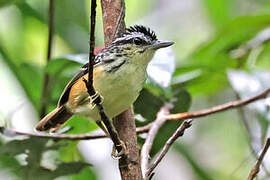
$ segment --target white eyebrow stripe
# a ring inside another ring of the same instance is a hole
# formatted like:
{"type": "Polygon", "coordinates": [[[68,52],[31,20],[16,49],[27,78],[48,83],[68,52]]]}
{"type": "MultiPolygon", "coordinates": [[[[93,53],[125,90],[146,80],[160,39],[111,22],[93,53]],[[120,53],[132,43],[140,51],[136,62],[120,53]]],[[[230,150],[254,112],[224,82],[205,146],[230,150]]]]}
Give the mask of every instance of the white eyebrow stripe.
{"type": "Polygon", "coordinates": [[[112,42],[115,43],[116,43],[120,41],[126,40],[127,41],[134,38],[139,38],[146,39],[142,37],[145,36],[141,33],[135,32],[137,33],[133,33],[128,35],[124,35],[123,37],[118,38],[112,42]]]}

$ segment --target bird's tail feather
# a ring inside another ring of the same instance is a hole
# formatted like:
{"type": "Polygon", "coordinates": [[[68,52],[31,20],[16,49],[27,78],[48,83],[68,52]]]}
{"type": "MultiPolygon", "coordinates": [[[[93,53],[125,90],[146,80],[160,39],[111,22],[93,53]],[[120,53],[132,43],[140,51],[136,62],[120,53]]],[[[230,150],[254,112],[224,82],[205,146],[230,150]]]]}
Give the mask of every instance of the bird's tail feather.
{"type": "Polygon", "coordinates": [[[40,131],[44,131],[49,130],[54,132],[60,128],[73,114],[67,110],[64,106],[60,106],[62,107],[58,107],[44,117],[36,126],[36,130],[40,131]]]}

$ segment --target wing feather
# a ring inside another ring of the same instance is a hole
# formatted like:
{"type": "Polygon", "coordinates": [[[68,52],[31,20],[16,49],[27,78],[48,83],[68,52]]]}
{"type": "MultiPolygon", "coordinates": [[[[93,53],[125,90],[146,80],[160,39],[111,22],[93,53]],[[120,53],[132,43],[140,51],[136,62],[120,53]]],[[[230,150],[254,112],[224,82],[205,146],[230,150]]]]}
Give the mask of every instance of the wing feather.
{"type": "Polygon", "coordinates": [[[59,107],[66,103],[68,101],[69,95],[71,88],[76,82],[76,81],[82,77],[86,74],[88,73],[88,63],[86,64],[80,68],[79,72],[76,74],[66,86],[60,97],[59,102],[58,100],[58,104],[57,106],[59,107]]]}

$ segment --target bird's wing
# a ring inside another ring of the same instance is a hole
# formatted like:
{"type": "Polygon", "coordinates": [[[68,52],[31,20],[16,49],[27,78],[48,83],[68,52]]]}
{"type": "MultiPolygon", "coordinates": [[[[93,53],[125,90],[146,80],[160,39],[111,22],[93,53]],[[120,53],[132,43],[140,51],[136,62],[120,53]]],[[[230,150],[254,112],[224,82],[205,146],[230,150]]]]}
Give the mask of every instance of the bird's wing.
{"type": "Polygon", "coordinates": [[[70,91],[72,86],[82,77],[86,74],[88,73],[88,63],[86,64],[80,68],[79,72],[78,72],[66,86],[60,97],[59,101],[58,102],[58,107],[62,106],[64,104],[68,101],[70,91]]]}
{"type": "MultiPolygon", "coordinates": [[[[63,92],[62,93],[57,106],[59,107],[66,103],[68,100],[70,91],[72,86],[82,77],[86,74],[88,73],[88,63],[87,63],[81,67],[79,71],[66,86],[63,92]]],[[[105,59],[103,51],[104,52],[106,48],[104,48],[95,56],[94,63],[94,67],[98,65],[103,62],[108,63],[112,61],[112,60],[109,56],[106,58],[105,59]]]]}

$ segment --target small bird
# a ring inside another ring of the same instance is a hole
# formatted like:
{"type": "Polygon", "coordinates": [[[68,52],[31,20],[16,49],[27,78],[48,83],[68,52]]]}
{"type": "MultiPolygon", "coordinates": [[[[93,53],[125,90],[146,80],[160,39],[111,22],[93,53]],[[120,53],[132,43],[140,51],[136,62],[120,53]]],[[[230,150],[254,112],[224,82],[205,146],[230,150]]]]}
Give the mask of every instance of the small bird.
{"type": "MultiPolygon", "coordinates": [[[[94,60],[93,75],[93,86],[97,93],[101,96],[103,100],[102,104],[106,113],[109,118],[112,118],[129,108],[132,103],[137,99],[146,79],[146,69],[149,62],[152,58],[156,50],[170,46],[175,43],[168,41],[160,41],[151,29],[140,25],[136,25],[127,28],[125,33],[120,37],[116,38],[110,45],[106,47],[97,54],[94,60]]],[[[66,86],[59,100],[56,108],[42,119],[36,126],[36,130],[41,131],[49,130],[54,132],[64,125],[66,121],[74,115],[82,116],[100,123],[100,118],[99,113],[93,102],[94,97],[89,97],[84,79],[88,80],[88,64],[87,62],[66,86]]]]}

